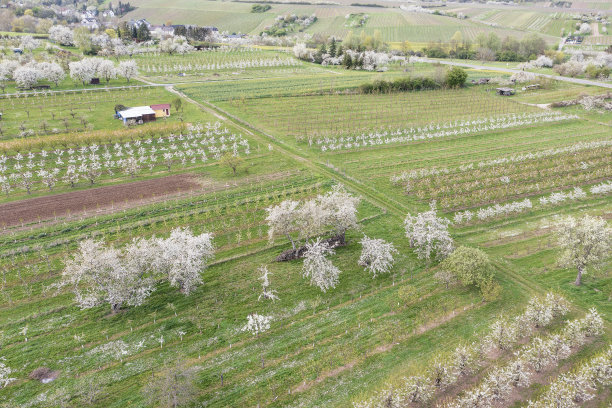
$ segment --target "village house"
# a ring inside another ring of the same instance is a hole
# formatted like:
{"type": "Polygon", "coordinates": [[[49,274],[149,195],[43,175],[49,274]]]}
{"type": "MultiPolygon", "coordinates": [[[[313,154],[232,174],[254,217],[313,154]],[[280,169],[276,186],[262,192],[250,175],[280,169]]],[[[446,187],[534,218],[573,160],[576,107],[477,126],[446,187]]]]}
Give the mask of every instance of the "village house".
{"type": "Polygon", "coordinates": [[[156,118],[167,117],[171,116],[170,115],[170,109],[171,105],[169,104],[158,104],[154,105],[151,105],[150,108],[154,111],[155,111],[156,118]]]}
{"type": "Polygon", "coordinates": [[[81,20],[81,24],[82,26],[87,28],[91,31],[95,31],[99,29],[100,28],[100,24],[97,18],[91,17],[86,17],[81,20]]]}

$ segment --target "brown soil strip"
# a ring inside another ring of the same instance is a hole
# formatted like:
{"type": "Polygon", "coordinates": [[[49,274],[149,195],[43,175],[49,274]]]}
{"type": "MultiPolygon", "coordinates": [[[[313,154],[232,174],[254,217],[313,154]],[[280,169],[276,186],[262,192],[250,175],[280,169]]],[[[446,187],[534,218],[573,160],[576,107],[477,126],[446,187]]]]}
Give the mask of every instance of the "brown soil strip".
{"type": "Polygon", "coordinates": [[[181,174],[161,178],[102,187],[16,201],[0,205],[0,225],[11,226],[42,220],[50,219],[58,216],[62,217],[68,213],[72,213],[120,205],[132,201],[139,200],[202,188],[193,175],[187,174],[181,174]]]}

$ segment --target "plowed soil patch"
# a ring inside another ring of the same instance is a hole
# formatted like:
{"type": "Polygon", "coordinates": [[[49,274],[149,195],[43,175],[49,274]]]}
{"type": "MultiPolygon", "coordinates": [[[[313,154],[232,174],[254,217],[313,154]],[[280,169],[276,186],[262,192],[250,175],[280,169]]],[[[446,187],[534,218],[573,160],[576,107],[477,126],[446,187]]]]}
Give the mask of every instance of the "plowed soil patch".
{"type": "Polygon", "coordinates": [[[62,216],[69,212],[73,213],[109,207],[113,205],[119,205],[126,202],[145,199],[155,196],[160,196],[201,188],[194,176],[187,174],[181,174],[161,178],[101,187],[43,197],[39,197],[2,204],[0,204],[0,225],[11,226],[62,216]]]}

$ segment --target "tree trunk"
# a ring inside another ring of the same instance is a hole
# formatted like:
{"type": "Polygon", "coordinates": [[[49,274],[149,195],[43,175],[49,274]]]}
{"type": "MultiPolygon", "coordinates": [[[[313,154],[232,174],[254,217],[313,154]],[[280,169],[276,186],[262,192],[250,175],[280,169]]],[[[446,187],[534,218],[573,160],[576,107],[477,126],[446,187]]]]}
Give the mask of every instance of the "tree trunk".
{"type": "Polygon", "coordinates": [[[578,267],[578,273],[576,279],[574,283],[576,286],[580,286],[581,285],[581,281],[582,275],[584,271],[584,267],[580,266],[582,267],[578,267]]]}

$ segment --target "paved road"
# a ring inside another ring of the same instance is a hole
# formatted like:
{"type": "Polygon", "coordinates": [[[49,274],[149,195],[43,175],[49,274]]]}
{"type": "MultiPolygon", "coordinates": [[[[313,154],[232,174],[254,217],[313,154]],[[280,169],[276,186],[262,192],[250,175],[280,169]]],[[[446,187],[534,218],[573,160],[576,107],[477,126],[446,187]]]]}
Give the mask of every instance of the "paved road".
{"type": "MultiPolygon", "coordinates": [[[[435,60],[426,58],[422,58],[423,61],[431,63],[438,63],[444,65],[448,65],[457,66],[481,70],[497,71],[509,73],[516,73],[522,70],[517,69],[498,67],[494,67],[449,60],[435,60]]],[[[537,76],[567,82],[578,84],[594,86],[612,89],[612,83],[608,83],[597,81],[577,78],[565,77],[554,75],[538,73],[533,73],[537,76]]]]}

